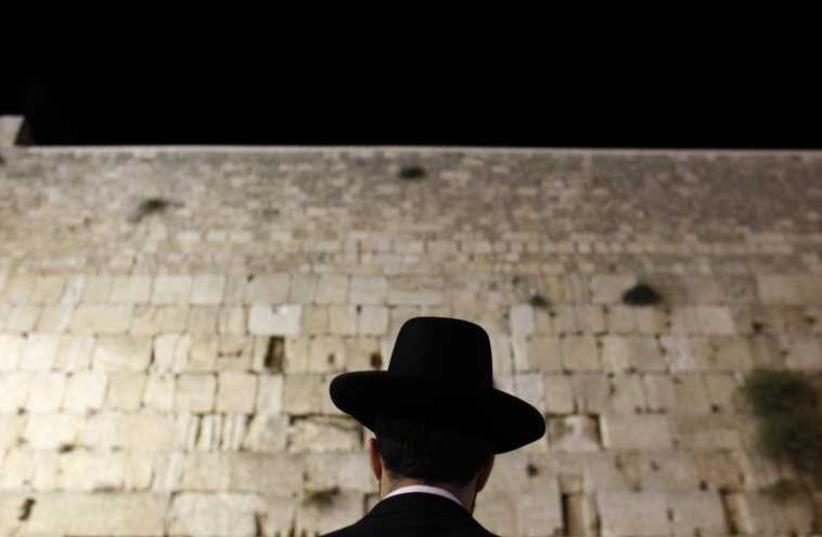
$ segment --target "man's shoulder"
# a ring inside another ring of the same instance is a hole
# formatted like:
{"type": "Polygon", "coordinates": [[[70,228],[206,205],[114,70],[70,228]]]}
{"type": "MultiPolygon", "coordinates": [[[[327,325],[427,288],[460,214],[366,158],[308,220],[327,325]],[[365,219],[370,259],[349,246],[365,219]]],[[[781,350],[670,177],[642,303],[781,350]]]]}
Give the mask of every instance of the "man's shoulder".
{"type": "MultiPolygon", "coordinates": [[[[382,535],[380,529],[369,525],[363,524],[362,520],[350,525],[319,536],[320,537],[367,537],[371,536],[382,535]]],[[[489,531],[483,527],[478,525],[466,530],[465,537],[502,537],[489,531]]]]}

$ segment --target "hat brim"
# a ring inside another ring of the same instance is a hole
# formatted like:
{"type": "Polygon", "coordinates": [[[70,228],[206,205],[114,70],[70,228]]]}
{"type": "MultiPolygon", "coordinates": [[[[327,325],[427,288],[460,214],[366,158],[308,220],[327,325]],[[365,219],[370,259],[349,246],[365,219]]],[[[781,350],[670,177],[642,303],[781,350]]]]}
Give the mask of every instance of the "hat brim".
{"type": "Polygon", "coordinates": [[[537,409],[525,401],[495,388],[481,391],[459,392],[450,387],[421,380],[393,375],[386,371],[355,371],[341,374],[332,379],[329,390],[332,401],[339,409],[353,417],[373,432],[377,414],[392,415],[422,414],[450,416],[481,430],[492,441],[494,453],[499,454],[511,451],[540,439],[545,433],[545,419],[537,409]]]}

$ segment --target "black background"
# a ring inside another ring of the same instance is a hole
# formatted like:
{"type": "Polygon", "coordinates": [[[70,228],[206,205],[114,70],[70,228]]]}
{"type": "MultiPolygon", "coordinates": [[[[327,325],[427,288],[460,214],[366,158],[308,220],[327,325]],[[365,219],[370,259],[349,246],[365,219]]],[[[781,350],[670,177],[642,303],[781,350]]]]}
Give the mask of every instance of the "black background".
{"type": "Polygon", "coordinates": [[[40,145],[201,144],[252,145],[438,145],[652,148],[822,148],[822,110],[815,88],[786,76],[719,70],[696,77],[682,66],[664,71],[644,67],[633,70],[622,67],[564,71],[551,76],[550,64],[511,65],[501,70],[478,64],[467,66],[443,61],[436,70],[408,64],[386,70],[375,64],[361,62],[330,66],[303,62],[296,66],[273,62],[231,67],[202,65],[186,70],[172,65],[163,70],[110,72],[106,69],[45,75],[13,71],[0,87],[0,113],[24,114],[28,123],[24,143],[40,145]]]}

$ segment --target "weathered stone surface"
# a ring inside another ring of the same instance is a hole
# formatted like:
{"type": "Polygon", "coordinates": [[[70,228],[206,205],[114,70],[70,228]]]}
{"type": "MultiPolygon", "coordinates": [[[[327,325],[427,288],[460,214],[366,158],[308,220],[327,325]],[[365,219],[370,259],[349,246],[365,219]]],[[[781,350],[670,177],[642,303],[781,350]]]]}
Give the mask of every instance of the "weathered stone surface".
{"type": "Polygon", "coordinates": [[[176,410],[198,413],[206,413],[213,411],[217,384],[217,380],[215,375],[207,374],[180,374],[177,379],[175,406],[176,410]]]}
{"type": "Polygon", "coordinates": [[[95,304],[81,304],[74,311],[72,318],[70,330],[75,333],[86,334],[115,334],[128,332],[135,306],[129,304],[117,305],[95,304]]]}
{"type": "Polygon", "coordinates": [[[574,398],[572,386],[569,377],[565,375],[547,374],[543,378],[543,384],[545,391],[545,409],[548,413],[557,414],[570,414],[574,412],[575,408],[574,398]]]}
{"type": "Polygon", "coordinates": [[[124,303],[128,304],[145,303],[148,301],[151,293],[152,281],[150,276],[117,276],[112,278],[108,301],[114,303],[124,303]]]}
{"type": "Polygon", "coordinates": [[[321,275],[318,282],[314,301],[318,304],[343,304],[347,301],[349,290],[349,276],[342,274],[327,273],[321,275]]]}
{"type": "Polygon", "coordinates": [[[562,338],[560,343],[562,364],[565,369],[571,371],[597,371],[602,369],[599,358],[599,352],[597,347],[595,338],[592,336],[566,336],[562,338]]]}
{"type": "Polygon", "coordinates": [[[45,334],[38,333],[31,334],[25,339],[19,361],[19,369],[30,371],[46,371],[52,368],[56,358],[59,342],[59,336],[55,334],[45,334]]]}
{"type": "Polygon", "coordinates": [[[254,409],[256,397],[257,376],[252,374],[237,372],[221,372],[218,376],[218,386],[216,404],[216,411],[221,412],[252,413],[254,409]]]}
{"type": "Polygon", "coordinates": [[[361,433],[359,424],[354,422],[351,417],[323,417],[300,419],[294,421],[291,425],[288,436],[288,449],[292,452],[350,451],[358,448],[361,443],[361,433]]]}
{"type": "Polygon", "coordinates": [[[190,535],[194,537],[254,537],[256,533],[255,513],[260,501],[254,494],[220,493],[188,493],[175,496],[170,504],[168,519],[170,533],[174,535],[190,535]]]}
{"type": "Polygon", "coordinates": [[[315,413],[322,412],[323,400],[327,395],[324,389],[324,377],[320,374],[292,374],[284,377],[283,398],[283,408],[286,413],[297,415],[315,413]]]}
{"type": "Polygon", "coordinates": [[[359,308],[359,314],[357,320],[357,334],[364,335],[373,335],[378,336],[386,334],[388,330],[388,308],[384,306],[372,305],[365,305],[359,308]]]}
{"type": "Polygon", "coordinates": [[[637,279],[635,275],[631,274],[609,274],[607,275],[596,275],[591,278],[591,285],[592,301],[596,304],[610,304],[620,302],[622,295],[634,285],[637,279]]]}
{"type": "Polygon", "coordinates": [[[370,304],[375,305],[384,303],[387,295],[388,284],[385,277],[379,276],[354,275],[350,278],[348,302],[354,304],[370,304]]]}
{"type": "Polygon", "coordinates": [[[283,388],[283,375],[262,375],[257,378],[258,386],[255,409],[257,413],[270,414],[279,414],[282,410],[283,388]]]}
{"type": "Polygon", "coordinates": [[[189,276],[181,276],[161,275],[154,279],[151,297],[152,304],[171,304],[182,305],[187,304],[191,301],[192,283],[192,278],[189,276]]]}
{"type": "Polygon", "coordinates": [[[280,304],[286,302],[289,292],[290,277],[288,273],[275,273],[271,274],[266,274],[254,275],[246,287],[246,298],[245,302],[248,304],[257,303],[263,303],[280,304]]]}
{"type": "Polygon", "coordinates": [[[253,303],[250,307],[249,312],[248,329],[250,334],[259,335],[299,335],[301,330],[300,326],[301,312],[302,306],[297,304],[284,304],[276,305],[253,303]]]}
{"type": "Polygon", "coordinates": [[[97,338],[92,360],[94,369],[110,372],[119,371],[145,371],[151,359],[152,339],[146,337],[132,336],[101,336],[97,338]]]}
{"type": "Polygon", "coordinates": [[[308,343],[308,351],[306,372],[326,372],[339,371],[343,370],[347,361],[345,342],[338,337],[324,336],[311,337],[308,343]]]}
{"type": "Polygon", "coordinates": [[[601,448],[600,444],[597,420],[588,416],[576,416],[551,417],[548,421],[548,438],[552,450],[579,452],[590,451],[597,451],[601,448]]]}
{"type": "Polygon", "coordinates": [[[139,493],[80,494],[72,493],[36,494],[30,516],[25,530],[34,536],[53,533],[69,535],[84,535],[95,537],[142,535],[151,537],[164,535],[164,526],[169,500],[168,495],[139,493]]]}
{"type": "Polygon", "coordinates": [[[217,305],[221,303],[225,284],[225,277],[220,274],[203,274],[194,277],[192,285],[191,303],[198,305],[217,305]]]}
{"type": "MultiPolygon", "coordinates": [[[[340,336],[355,335],[357,332],[358,315],[357,306],[353,305],[333,305],[328,307],[329,325],[329,332],[334,335],[340,336]]],[[[386,325],[387,323],[387,314],[386,316],[386,325]]]]}
{"type": "Polygon", "coordinates": [[[667,535],[670,531],[670,524],[666,515],[667,503],[665,494],[651,492],[603,491],[596,494],[596,500],[602,521],[602,535],[606,537],[631,535],[644,536],[667,535]]]}
{"type": "Polygon", "coordinates": [[[0,183],[0,535],[77,536],[313,535],[351,523],[379,499],[364,444],[372,433],[350,422],[329,399],[329,382],[340,371],[386,370],[401,324],[417,315],[457,316],[479,323],[490,335],[495,386],[528,400],[546,415],[548,435],[518,451],[497,456],[491,480],[478,499],[477,517],[500,535],[646,535],[650,537],[810,534],[814,506],[809,499],[778,506],[755,491],[792,475],[753,451],[756,423],[744,407],[738,386],[755,366],[818,372],[822,326],[819,225],[821,158],[810,153],[789,154],[665,152],[446,151],[381,149],[276,151],[116,149],[9,149],[3,152],[0,183]],[[167,178],[184,178],[185,198],[139,220],[128,219],[146,198],[174,197],[167,178]],[[437,193],[393,178],[405,160],[423,162],[437,193]],[[624,305],[621,294],[639,280],[651,285],[663,299],[658,305],[624,305]],[[28,521],[17,520],[30,496],[28,521]],[[144,510],[157,497],[161,507],[144,510]]]}
{"type": "Polygon", "coordinates": [[[59,409],[61,405],[65,391],[66,381],[65,375],[61,373],[37,373],[28,377],[30,383],[28,391],[27,401],[25,406],[28,411],[33,412],[42,412],[44,413],[53,412],[59,409]]]}
{"type": "Polygon", "coordinates": [[[312,535],[317,534],[321,535],[354,523],[364,515],[364,496],[361,492],[342,489],[338,491],[306,491],[297,508],[295,530],[298,535],[304,532],[312,535]]]}
{"type": "Polygon", "coordinates": [[[667,449],[673,446],[671,429],[666,417],[653,415],[633,416],[614,414],[605,414],[600,417],[600,421],[603,443],[606,448],[619,449],[667,449]]]}
{"type": "Polygon", "coordinates": [[[132,322],[129,331],[130,334],[137,335],[154,335],[166,332],[175,333],[183,332],[185,330],[189,313],[189,307],[186,305],[137,305],[135,307],[132,322]]]}
{"type": "Polygon", "coordinates": [[[144,373],[124,372],[113,372],[106,375],[108,382],[105,398],[105,407],[114,410],[130,411],[139,408],[143,392],[147,377],[144,373]]]}

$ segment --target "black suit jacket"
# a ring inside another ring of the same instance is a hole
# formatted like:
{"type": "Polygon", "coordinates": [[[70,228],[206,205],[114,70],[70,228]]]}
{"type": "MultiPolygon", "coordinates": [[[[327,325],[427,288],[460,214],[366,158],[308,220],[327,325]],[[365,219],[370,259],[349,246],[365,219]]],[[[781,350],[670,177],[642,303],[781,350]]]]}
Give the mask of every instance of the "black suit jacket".
{"type": "Polygon", "coordinates": [[[325,535],[325,537],[463,537],[498,537],[481,526],[466,509],[452,500],[438,495],[424,492],[408,492],[389,497],[380,501],[358,522],[325,535]]]}

